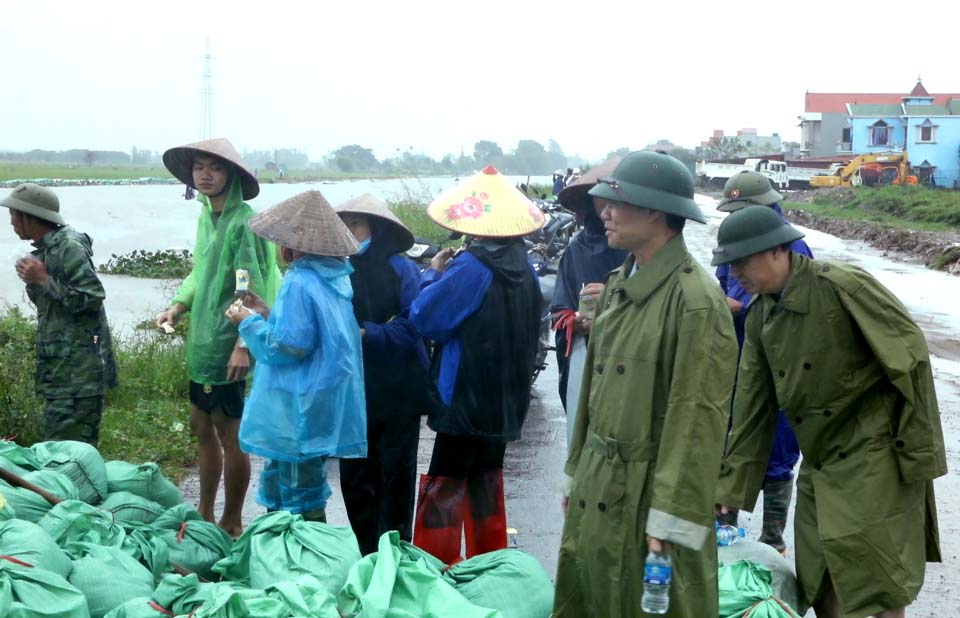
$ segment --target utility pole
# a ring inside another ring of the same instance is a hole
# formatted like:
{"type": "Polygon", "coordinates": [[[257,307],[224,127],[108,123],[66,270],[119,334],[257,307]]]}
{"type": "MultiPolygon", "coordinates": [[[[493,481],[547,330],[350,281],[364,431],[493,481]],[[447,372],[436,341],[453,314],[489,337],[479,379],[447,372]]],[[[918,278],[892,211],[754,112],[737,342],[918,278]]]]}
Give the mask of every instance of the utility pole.
{"type": "Polygon", "coordinates": [[[213,57],[210,52],[210,42],[209,37],[206,40],[206,50],[203,57],[204,63],[203,75],[202,100],[201,135],[201,139],[206,140],[213,137],[213,121],[212,98],[213,93],[212,82],[212,61],[213,57]]]}

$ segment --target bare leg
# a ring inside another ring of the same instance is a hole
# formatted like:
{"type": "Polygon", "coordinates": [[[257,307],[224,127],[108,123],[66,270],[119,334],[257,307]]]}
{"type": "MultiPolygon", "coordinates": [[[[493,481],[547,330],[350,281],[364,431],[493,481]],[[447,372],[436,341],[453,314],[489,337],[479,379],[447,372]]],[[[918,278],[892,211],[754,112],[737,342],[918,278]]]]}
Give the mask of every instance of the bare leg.
{"type": "Polygon", "coordinates": [[[198,507],[198,511],[203,518],[211,523],[215,522],[214,506],[219,487],[223,464],[221,448],[210,414],[206,413],[195,406],[190,405],[190,425],[191,431],[198,440],[198,461],[200,488],[200,497],[198,507]]]}
{"type": "Polygon", "coordinates": [[[817,618],[843,618],[842,610],[838,599],[834,590],[829,572],[826,572],[824,576],[820,597],[814,604],[814,608],[817,618]]]}
{"type": "Polygon", "coordinates": [[[240,419],[236,419],[225,416],[220,410],[214,410],[213,420],[220,443],[223,449],[225,497],[223,515],[218,525],[234,538],[238,537],[242,532],[242,512],[246,494],[250,480],[250,457],[240,449],[238,438],[240,419]]]}

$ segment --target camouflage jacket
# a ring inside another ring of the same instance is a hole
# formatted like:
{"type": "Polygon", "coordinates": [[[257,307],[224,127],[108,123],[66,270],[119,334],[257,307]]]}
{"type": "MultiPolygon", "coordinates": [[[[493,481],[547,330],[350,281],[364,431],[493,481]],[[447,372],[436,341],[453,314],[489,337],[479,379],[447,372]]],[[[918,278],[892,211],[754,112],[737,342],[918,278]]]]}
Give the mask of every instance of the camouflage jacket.
{"type": "Polygon", "coordinates": [[[36,306],[38,317],[36,381],[36,394],[42,398],[68,398],[98,396],[117,383],[117,374],[106,315],[103,305],[105,293],[92,261],[92,239],[66,226],[49,233],[35,243],[34,256],[44,262],[49,280],[42,286],[28,284],[25,291],[36,306]]]}

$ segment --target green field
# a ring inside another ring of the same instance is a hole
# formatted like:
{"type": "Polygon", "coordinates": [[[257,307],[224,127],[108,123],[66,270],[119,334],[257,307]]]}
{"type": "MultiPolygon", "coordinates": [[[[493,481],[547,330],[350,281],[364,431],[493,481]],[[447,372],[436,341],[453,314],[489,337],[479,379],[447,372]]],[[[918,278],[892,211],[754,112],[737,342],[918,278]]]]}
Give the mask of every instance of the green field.
{"type": "Polygon", "coordinates": [[[0,161],[0,181],[27,179],[100,179],[111,180],[147,178],[172,178],[171,174],[162,166],[146,167],[98,165],[88,166],[76,166],[36,163],[27,163],[0,161]]]}
{"type": "Polygon", "coordinates": [[[786,209],[800,209],[815,215],[833,218],[873,222],[886,227],[927,231],[960,231],[960,192],[933,189],[917,186],[887,186],[877,188],[859,187],[851,189],[820,191],[811,203],[785,202],[781,205],[786,209]]]}

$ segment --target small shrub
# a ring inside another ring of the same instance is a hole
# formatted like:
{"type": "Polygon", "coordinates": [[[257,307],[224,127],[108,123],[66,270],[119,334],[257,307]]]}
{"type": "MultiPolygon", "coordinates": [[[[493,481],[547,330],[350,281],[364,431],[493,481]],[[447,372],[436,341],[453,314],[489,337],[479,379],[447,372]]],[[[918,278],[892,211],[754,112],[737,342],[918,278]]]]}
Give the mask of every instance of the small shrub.
{"type": "Polygon", "coordinates": [[[139,250],[120,256],[112,254],[111,259],[98,268],[99,273],[158,279],[181,279],[186,277],[190,272],[193,266],[192,254],[187,250],[174,250],[152,251],[139,250]]]}

